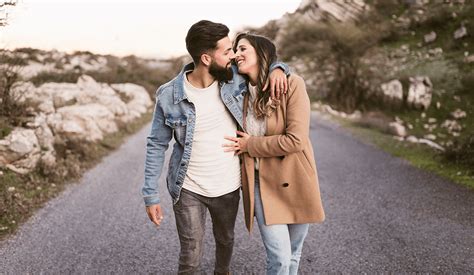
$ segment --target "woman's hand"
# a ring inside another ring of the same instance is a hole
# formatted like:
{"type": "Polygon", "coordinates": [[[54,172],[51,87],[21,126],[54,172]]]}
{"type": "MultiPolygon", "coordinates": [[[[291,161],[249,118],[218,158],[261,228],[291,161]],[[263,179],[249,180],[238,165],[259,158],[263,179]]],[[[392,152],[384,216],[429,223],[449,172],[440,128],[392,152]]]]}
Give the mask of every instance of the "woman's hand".
{"type": "Polygon", "coordinates": [[[277,68],[271,72],[267,81],[264,87],[263,88],[264,92],[270,85],[270,88],[271,98],[276,100],[280,99],[281,94],[286,94],[288,89],[288,82],[286,74],[279,68],[277,68]]]}
{"type": "Polygon", "coordinates": [[[232,141],[232,143],[221,145],[225,148],[224,151],[227,152],[235,152],[236,155],[240,155],[242,153],[247,152],[247,144],[250,137],[250,135],[244,132],[238,131],[236,131],[237,135],[241,137],[235,137],[225,136],[224,138],[227,140],[232,141]]]}

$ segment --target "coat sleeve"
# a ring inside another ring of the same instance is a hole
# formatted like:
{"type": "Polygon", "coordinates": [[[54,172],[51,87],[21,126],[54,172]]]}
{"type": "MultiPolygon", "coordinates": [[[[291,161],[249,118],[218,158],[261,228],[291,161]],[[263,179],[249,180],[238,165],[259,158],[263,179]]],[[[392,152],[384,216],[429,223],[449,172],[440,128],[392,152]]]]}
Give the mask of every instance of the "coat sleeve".
{"type": "Polygon", "coordinates": [[[268,136],[251,136],[247,142],[248,152],[251,157],[269,157],[282,156],[297,152],[302,151],[305,145],[304,143],[309,135],[310,113],[310,101],[306,89],[304,81],[301,77],[294,75],[290,76],[290,89],[286,103],[287,104],[286,115],[286,129],[285,134],[268,136]]]}

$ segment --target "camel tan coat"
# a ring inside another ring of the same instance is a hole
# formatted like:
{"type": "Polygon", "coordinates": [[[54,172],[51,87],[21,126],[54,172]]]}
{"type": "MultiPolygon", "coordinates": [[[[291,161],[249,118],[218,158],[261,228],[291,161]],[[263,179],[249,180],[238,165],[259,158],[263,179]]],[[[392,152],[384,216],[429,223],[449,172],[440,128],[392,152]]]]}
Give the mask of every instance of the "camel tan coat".
{"type": "MultiPolygon", "coordinates": [[[[260,187],[266,225],[279,224],[309,223],[322,222],[325,218],[321,199],[317,173],[313,150],[309,137],[310,117],[310,104],[303,78],[293,74],[288,78],[289,86],[288,93],[281,96],[280,106],[266,119],[266,135],[260,137],[254,136],[250,137],[247,146],[248,152],[242,154],[242,180],[243,202],[246,225],[249,231],[252,231],[254,212],[254,178],[255,174],[254,157],[260,157],[259,167],[260,187]]],[[[244,103],[244,124],[246,120],[249,93],[247,93],[244,103]]]]}

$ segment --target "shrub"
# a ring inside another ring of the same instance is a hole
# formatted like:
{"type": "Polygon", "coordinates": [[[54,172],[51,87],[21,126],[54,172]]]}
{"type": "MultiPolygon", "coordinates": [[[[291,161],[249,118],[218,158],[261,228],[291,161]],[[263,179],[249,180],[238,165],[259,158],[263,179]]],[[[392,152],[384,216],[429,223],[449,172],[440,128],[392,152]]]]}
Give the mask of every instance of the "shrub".
{"type": "Polygon", "coordinates": [[[35,86],[39,86],[44,83],[51,82],[55,82],[62,83],[60,82],[72,83],[76,83],[81,74],[82,73],[72,70],[68,70],[70,71],[58,72],[52,72],[44,71],[37,74],[37,75],[33,77],[28,81],[31,81],[35,86]]]}
{"type": "Polygon", "coordinates": [[[289,60],[295,57],[312,57],[318,64],[333,63],[335,68],[333,72],[334,79],[330,84],[331,91],[328,94],[327,100],[334,106],[347,112],[351,112],[357,108],[363,107],[364,102],[367,97],[365,93],[367,90],[361,77],[361,57],[384,37],[390,34],[390,25],[385,23],[380,17],[375,14],[369,14],[358,22],[316,22],[308,23],[295,20],[289,24],[279,46],[284,59],[289,60]]]}
{"type": "Polygon", "coordinates": [[[462,140],[456,140],[453,146],[447,148],[444,154],[445,160],[452,161],[457,164],[467,166],[465,167],[470,167],[472,172],[474,172],[474,134],[462,140]]]}
{"type": "Polygon", "coordinates": [[[258,28],[249,27],[245,28],[245,32],[246,31],[257,34],[262,35],[269,38],[269,39],[273,40],[275,39],[280,28],[279,27],[276,20],[271,20],[262,27],[258,28]]]}

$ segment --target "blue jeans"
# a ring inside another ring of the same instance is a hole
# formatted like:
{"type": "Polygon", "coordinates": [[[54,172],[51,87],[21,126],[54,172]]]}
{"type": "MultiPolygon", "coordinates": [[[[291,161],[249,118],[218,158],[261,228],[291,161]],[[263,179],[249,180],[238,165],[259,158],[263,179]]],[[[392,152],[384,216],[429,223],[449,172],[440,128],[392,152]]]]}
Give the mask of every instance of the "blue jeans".
{"type": "Polygon", "coordinates": [[[267,256],[266,263],[266,273],[269,275],[292,274],[297,274],[304,241],[308,231],[309,224],[287,224],[265,225],[264,213],[260,194],[259,175],[257,170],[255,176],[255,214],[261,235],[266,251],[267,256]]]}

